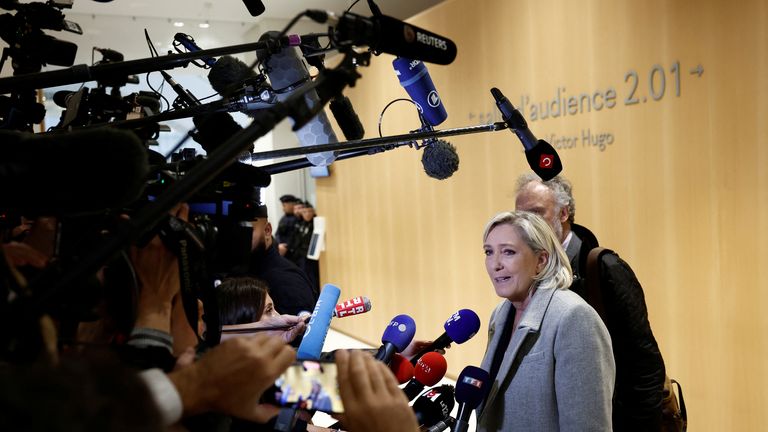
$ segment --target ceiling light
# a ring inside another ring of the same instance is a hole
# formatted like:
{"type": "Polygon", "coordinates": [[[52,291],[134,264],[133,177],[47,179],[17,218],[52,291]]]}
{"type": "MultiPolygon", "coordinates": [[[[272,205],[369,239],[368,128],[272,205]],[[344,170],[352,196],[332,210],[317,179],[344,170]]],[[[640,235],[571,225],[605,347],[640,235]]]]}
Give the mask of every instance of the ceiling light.
{"type": "Polygon", "coordinates": [[[210,27],[210,24],[207,22],[203,22],[198,24],[199,28],[201,28],[206,29],[210,27]]]}
{"type": "Polygon", "coordinates": [[[176,27],[183,27],[184,25],[184,23],[180,21],[177,21],[172,24],[176,27]]]}

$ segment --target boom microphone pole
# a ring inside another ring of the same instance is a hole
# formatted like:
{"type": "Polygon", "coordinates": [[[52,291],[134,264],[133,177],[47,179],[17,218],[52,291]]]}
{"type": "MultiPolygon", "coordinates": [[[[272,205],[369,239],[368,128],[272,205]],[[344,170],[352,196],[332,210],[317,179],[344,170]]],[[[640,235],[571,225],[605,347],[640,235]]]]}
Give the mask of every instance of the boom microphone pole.
{"type": "Polygon", "coordinates": [[[327,151],[368,149],[390,145],[399,146],[411,144],[416,140],[471,134],[485,132],[492,132],[507,129],[508,125],[504,122],[497,122],[489,124],[441,130],[427,130],[392,136],[357,140],[335,143],[260,152],[252,153],[252,160],[262,160],[304,155],[310,153],[327,151]]]}
{"type": "MultiPolygon", "coordinates": [[[[298,158],[259,167],[270,175],[282,173],[310,167],[314,166],[307,158],[298,158]]],[[[365,149],[351,150],[338,153],[335,159],[335,161],[352,158],[358,156],[371,155],[395,148],[396,147],[375,147],[377,148],[365,149]]],[[[402,145],[406,145],[408,143],[402,143],[402,145]]]]}

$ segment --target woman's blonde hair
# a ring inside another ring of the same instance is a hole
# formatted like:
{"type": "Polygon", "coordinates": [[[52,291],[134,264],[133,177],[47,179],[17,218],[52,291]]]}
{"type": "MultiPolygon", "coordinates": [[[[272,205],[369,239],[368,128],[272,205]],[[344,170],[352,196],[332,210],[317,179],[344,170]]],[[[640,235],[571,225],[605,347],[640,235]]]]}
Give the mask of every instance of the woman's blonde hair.
{"type": "Polygon", "coordinates": [[[516,228],[523,241],[535,252],[545,252],[548,257],[546,265],[534,278],[538,289],[568,289],[572,282],[572,270],[564,250],[551,228],[544,219],[533,213],[521,211],[512,211],[497,214],[486,225],[483,236],[484,243],[490,232],[499,225],[510,225],[516,228]]]}

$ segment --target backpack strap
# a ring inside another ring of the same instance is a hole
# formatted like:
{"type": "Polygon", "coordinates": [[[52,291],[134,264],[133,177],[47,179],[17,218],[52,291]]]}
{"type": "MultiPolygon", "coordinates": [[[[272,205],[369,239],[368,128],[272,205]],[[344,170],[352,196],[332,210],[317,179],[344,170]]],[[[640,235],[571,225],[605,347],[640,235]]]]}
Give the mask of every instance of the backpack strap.
{"type": "Polygon", "coordinates": [[[613,253],[612,250],[600,247],[595,247],[588,253],[585,276],[586,282],[586,300],[597,312],[603,321],[607,326],[607,317],[604,305],[602,292],[600,284],[601,280],[600,274],[601,272],[600,261],[604,253],[613,253]]]}
{"type": "MultiPolygon", "coordinates": [[[[679,398],[679,404],[680,414],[682,421],[683,428],[682,431],[685,432],[687,429],[687,412],[684,400],[682,389],[678,381],[674,380],[675,379],[670,379],[671,383],[677,385],[677,391],[679,398]]],[[[669,390],[673,391],[672,389],[669,390]]]]}

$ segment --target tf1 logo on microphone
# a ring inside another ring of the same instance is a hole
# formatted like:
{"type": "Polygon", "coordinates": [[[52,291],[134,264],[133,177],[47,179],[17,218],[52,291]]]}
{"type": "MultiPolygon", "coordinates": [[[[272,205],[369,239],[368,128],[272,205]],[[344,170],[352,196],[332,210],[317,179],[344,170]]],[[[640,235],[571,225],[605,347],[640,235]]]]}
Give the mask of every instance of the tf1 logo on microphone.
{"type": "Polygon", "coordinates": [[[478,388],[482,388],[483,386],[483,381],[467,376],[465,376],[462,381],[463,383],[471,385],[478,388]]]}
{"type": "Polygon", "coordinates": [[[539,167],[542,168],[551,168],[553,164],[554,159],[554,155],[548,154],[542,154],[540,157],[539,163],[539,167]]]}

